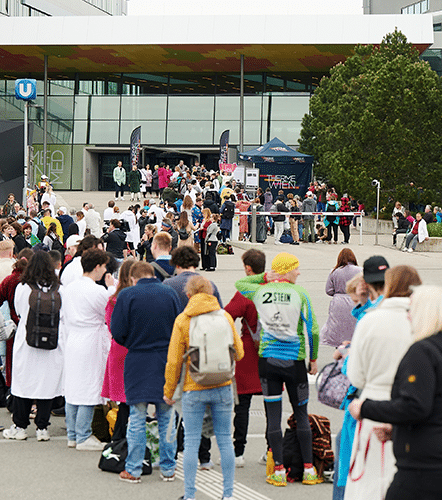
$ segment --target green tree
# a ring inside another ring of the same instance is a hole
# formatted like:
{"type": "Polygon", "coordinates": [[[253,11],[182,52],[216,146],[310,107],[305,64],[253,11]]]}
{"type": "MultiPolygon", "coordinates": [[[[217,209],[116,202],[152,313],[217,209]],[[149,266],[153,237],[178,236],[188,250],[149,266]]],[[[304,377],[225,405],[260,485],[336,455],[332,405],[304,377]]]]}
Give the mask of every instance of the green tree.
{"type": "Polygon", "coordinates": [[[381,206],[395,201],[423,203],[440,200],[440,195],[435,193],[442,176],[442,88],[440,79],[427,62],[421,61],[417,52],[402,33],[397,31],[386,35],[379,47],[356,45],[354,55],[331,69],[330,77],[323,77],[310,102],[310,115],[304,115],[301,132],[300,151],[314,155],[316,161],[315,174],[329,181],[342,193],[346,191],[359,199],[365,200],[368,206],[374,206],[376,193],[370,182],[375,178],[381,181],[381,206]]]}

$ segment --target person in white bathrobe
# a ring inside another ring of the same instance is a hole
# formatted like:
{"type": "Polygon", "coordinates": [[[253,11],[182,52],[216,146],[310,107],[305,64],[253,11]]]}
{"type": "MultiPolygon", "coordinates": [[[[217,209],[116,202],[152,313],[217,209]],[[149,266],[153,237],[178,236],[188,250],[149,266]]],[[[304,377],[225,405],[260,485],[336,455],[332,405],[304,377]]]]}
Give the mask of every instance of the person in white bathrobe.
{"type": "Polygon", "coordinates": [[[91,425],[95,406],[104,402],[101,395],[107,357],[110,346],[108,330],[105,324],[105,307],[111,294],[115,292],[114,281],[111,275],[107,274],[105,278],[107,289],[95,283],[101,279],[106,271],[108,257],[104,251],[93,248],[82,253],[81,262],[83,270],[83,276],[70,283],[65,287],[62,308],[63,316],[65,321],[67,338],[65,351],[64,374],[64,384],[66,404],[66,418],[68,447],[83,451],[101,450],[104,446],[92,434],[91,425]]]}
{"type": "MultiPolygon", "coordinates": [[[[53,398],[62,395],[63,352],[65,341],[62,319],[60,316],[58,345],[56,349],[48,350],[32,347],[27,344],[26,337],[26,325],[29,309],[29,298],[32,290],[30,285],[36,285],[45,290],[59,283],[51,259],[46,252],[38,251],[32,257],[23,273],[22,282],[17,285],[14,302],[16,313],[20,318],[17,331],[15,335],[13,351],[12,380],[11,392],[14,397],[13,425],[2,433],[6,439],[25,440],[28,436],[26,429],[30,425],[29,416],[34,398],[37,402],[37,413],[34,421],[37,428],[36,436],[38,441],[48,441],[50,437],[47,429],[50,424],[50,417],[53,398]]],[[[59,292],[63,302],[63,292],[60,287],[59,292]]]]}

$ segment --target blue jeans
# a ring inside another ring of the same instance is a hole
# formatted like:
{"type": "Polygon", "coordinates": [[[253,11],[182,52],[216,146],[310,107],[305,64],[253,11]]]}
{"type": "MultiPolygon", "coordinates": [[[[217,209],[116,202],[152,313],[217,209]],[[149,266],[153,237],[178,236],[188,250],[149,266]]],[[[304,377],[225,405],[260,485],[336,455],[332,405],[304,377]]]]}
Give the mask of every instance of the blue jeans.
{"type": "Polygon", "coordinates": [[[336,442],[335,440],[336,445],[335,454],[334,466],[333,487],[333,500],[343,500],[345,493],[345,486],[338,486],[339,468],[339,456],[341,436],[341,429],[336,437],[336,442]]]}
{"type": "Polygon", "coordinates": [[[91,427],[95,406],[83,405],[75,405],[67,403],[65,407],[66,417],[67,435],[69,441],[76,441],[77,444],[81,444],[92,435],[92,431],[91,427]]]}
{"type": "Polygon", "coordinates": [[[206,407],[209,406],[212,414],[214,430],[221,457],[221,464],[223,476],[223,497],[229,497],[233,495],[233,489],[235,466],[235,460],[234,449],[231,434],[231,427],[233,404],[232,385],[197,391],[188,391],[183,394],[182,401],[183,420],[185,433],[184,438],[184,454],[183,461],[185,492],[184,499],[194,499],[196,494],[195,481],[198,463],[198,450],[200,445],[203,419],[206,407]]]}
{"type": "MultiPolygon", "coordinates": [[[[147,403],[143,402],[130,406],[130,418],[127,432],[128,452],[125,469],[134,477],[141,477],[143,461],[145,457],[146,441],[146,425],[147,403]]],[[[175,419],[175,412],[173,408],[165,403],[156,404],[156,415],[158,422],[160,459],[160,471],[165,476],[174,476],[176,465],[175,454],[176,456],[176,428],[174,422],[169,442],[166,437],[169,424],[171,418],[175,419]]]]}

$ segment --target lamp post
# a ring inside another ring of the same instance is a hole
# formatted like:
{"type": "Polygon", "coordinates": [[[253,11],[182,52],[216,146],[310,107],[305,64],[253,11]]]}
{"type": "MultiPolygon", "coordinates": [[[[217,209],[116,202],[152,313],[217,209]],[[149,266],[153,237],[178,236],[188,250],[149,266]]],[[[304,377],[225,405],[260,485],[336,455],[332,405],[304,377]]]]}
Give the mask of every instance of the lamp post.
{"type": "Polygon", "coordinates": [[[372,186],[375,186],[377,190],[376,219],[376,224],[375,241],[375,245],[378,245],[378,240],[379,224],[379,220],[380,200],[380,183],[377,179],[373,179],[372,184],[372,186]]]}

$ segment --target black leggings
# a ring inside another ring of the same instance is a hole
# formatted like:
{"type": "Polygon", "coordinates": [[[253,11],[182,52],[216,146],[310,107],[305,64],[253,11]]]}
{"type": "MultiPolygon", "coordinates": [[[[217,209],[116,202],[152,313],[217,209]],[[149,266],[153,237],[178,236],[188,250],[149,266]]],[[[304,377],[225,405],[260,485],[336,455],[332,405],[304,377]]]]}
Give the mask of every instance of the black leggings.
{"type": "Polygon", "coordinates": [[[307,409],[309,390],[305,361],[284,360],[273,358],[259,358],[259,374],[266,408],[267,420],[267,428],[266,433],[276,466],[283,464],[283,452],[281,423],[282,413],[282,391],[284,383],[297,423],[296,430],[304,463],[312,463],[313,458],[312,451],[312,436],[307,409]]]}
{"type": "Polygon", "coordinates": [[[332,223],[327,226],[327,236],[326,240],[329,241],[331,241],[332,237],[332,231],[333,233],[334,241],[337,242],[338,238],[338,226],[335,224],[332,223]]]}

